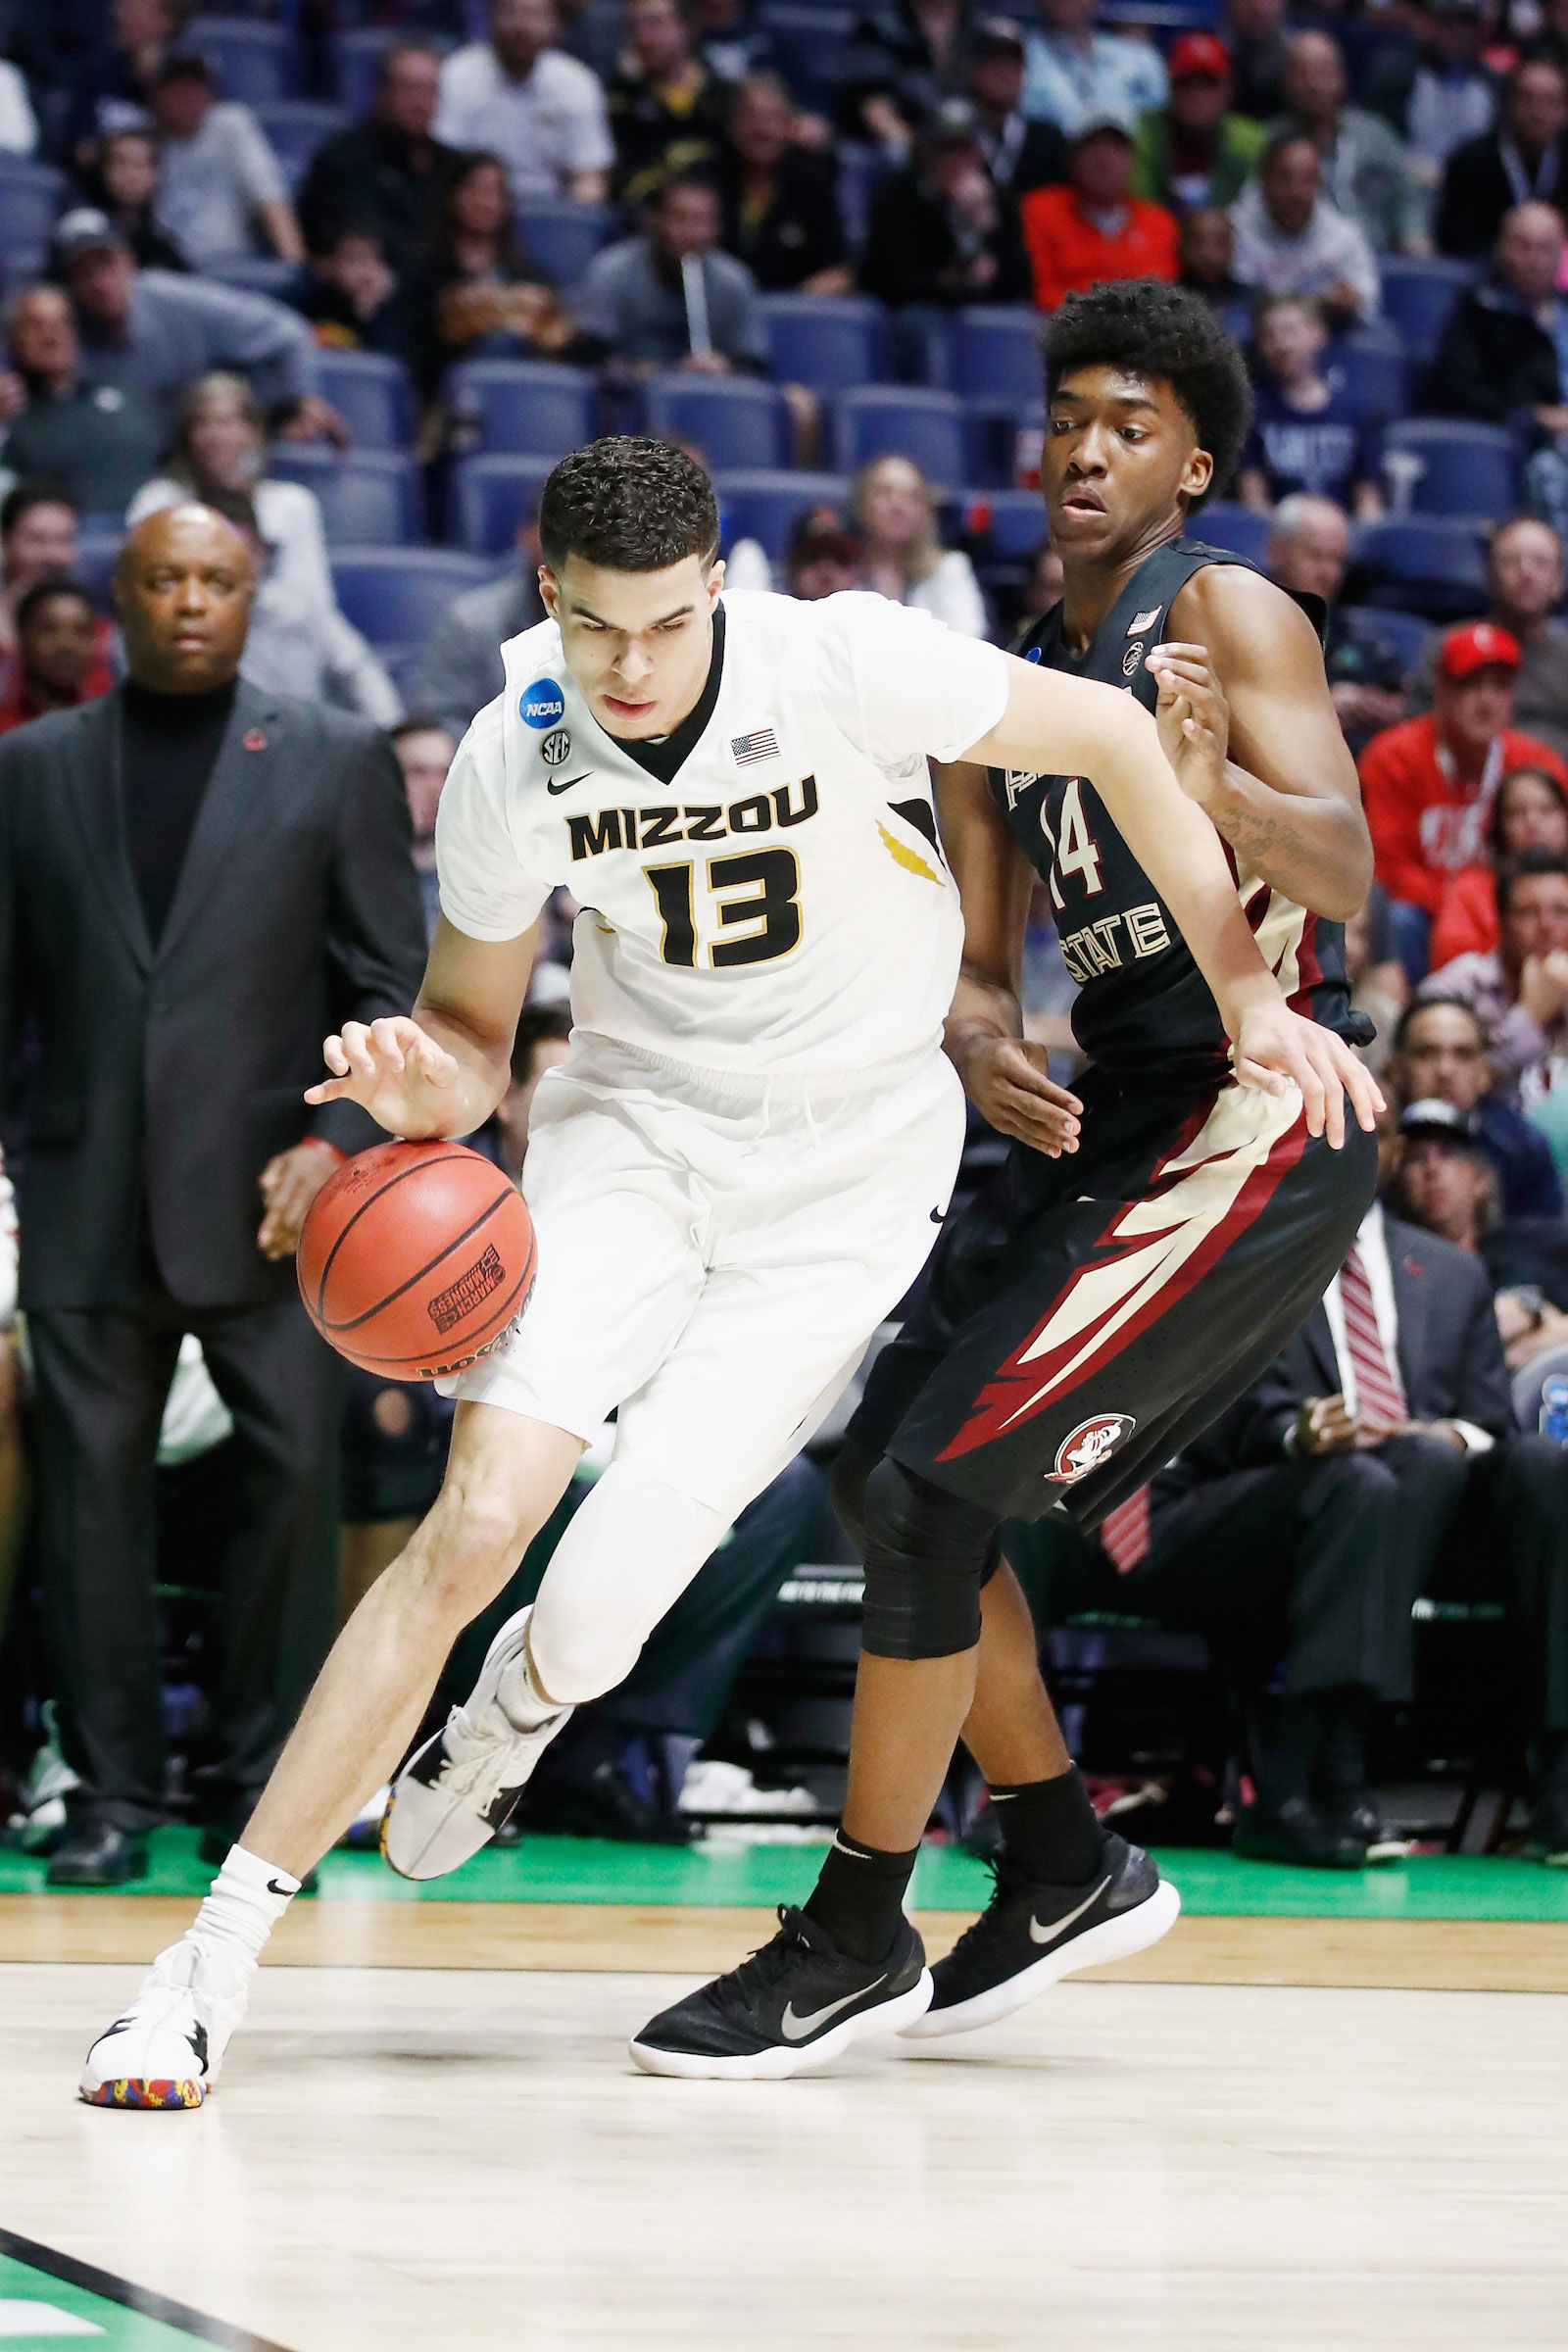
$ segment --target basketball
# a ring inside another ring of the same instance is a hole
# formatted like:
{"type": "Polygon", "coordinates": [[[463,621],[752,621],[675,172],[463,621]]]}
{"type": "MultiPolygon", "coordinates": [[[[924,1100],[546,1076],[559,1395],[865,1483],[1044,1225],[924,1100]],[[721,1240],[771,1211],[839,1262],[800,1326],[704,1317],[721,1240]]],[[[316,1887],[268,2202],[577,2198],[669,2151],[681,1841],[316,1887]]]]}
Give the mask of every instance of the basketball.
{"type": "Polygon", "coordinates": [[[486,1157],[455,1142],[390,1142],[363,1152],[340,1167],[318,1193],[306,1218],[297,1254],[298,1280],[306,1307],[318,1331],[338,1352],[360,1368],[401,1380],[431,1380],[465,1368],[495,1347],[527,1303],[537,1264],[536,1240],[528,1210],[515,1185],[486,1157]]]}

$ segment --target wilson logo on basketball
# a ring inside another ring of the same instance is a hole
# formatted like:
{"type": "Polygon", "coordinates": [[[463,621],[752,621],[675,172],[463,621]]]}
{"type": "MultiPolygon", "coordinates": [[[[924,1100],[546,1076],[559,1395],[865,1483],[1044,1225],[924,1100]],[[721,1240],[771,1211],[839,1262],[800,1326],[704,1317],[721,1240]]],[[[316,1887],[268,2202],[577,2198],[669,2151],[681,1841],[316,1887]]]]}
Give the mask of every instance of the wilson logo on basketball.
{"type": "Polygon", "coordinates": [[[444,1335],[463,1321],[503,1284],[507,1276],[499,1250],[492,1245],[485,1250],[480,1259],[450,1287],[427,1301],[427,1312],[438,1333],[444,1335]]]}
{"type": "Polygon", "coordinates": [[[1051,1483],[1073,1484],[1102,1465],[1136,1425],[1135,1417],[1127,1414],[1105,1414],[1093,1417],[1079,1424],[1063,1440],[1056,1452],[1054,1469],[1046,1475],[1051,1483]]]}

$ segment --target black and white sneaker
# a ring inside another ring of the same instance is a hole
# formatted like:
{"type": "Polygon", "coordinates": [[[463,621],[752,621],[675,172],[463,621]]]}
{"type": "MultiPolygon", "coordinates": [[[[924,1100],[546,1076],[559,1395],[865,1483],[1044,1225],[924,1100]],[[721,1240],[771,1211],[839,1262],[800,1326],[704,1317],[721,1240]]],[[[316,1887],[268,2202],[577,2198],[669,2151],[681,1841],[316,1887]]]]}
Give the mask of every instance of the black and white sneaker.
{"type": "Polygon", "coordinates": [[[647,2073],[687,2078],[783,2079],[820,2066],[862,2037],[906,2030],[927,2006],[933,1988],[920,1936],[905,1918],[891,1951],[881,1962],[867,1964],[843,1953],[803,1910],[779,1906],[780,1933],[741,1967],[704,1986],[653,2020],[629,2044],[631,2059],[647,2073]]]}
{"type": "Polygon", "coordinates": [[[968,2032],[1011,2014],[1051,1984],[1075,1971],[1127,1957],[1154,1943],[1167,1933],[1181,1911],[1179,1893],[1145,1851],[1114,1835],[1106,1835],[1100,1870],[1087,1885],[1064,1886],[1030,1882],[1009,1869],[1004,1856],[994,1866],[996,1885],[991,1903],[932,1972],[934,1988],[931,2006],[902,2033],[912,2039],[968,2032]]]}

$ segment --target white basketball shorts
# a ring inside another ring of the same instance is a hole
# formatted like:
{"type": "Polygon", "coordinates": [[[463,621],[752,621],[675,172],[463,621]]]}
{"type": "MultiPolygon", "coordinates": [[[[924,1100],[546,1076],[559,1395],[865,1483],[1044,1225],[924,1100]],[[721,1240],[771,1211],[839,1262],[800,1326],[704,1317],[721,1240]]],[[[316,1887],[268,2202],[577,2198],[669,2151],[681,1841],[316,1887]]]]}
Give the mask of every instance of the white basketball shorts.
{"type": "Polygon", "coordinates": [[[856,1370],[868,1339],[921,1270],[948,1203],[965,1132],[962,1087],[943,1054],[839,1079],[728,1076],[662,1058],[592,1034],[575,1036],[567,1062],[543,1078],[534,1099],[522,1189],[538,1231],[539,1266],[532,1299],[513,1335],[492,1354],[441,1386],[461,1399],[498,1405],[591,1440],[618,1407],[614,1459],[629,1461],[712,1508],[731,1516],[790,1460],[856,1370]]]}

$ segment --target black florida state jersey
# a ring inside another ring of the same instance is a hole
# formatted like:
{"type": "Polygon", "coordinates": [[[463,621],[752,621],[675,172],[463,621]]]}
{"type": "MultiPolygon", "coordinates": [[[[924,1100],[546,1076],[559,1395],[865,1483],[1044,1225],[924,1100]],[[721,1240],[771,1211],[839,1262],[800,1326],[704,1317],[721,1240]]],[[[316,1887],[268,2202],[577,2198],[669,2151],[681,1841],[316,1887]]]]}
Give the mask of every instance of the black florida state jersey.
{"type": "MultiPolygon", "coordinates": [[[[1169,911],[1086,778],[991,769],[991,787],[1017,839],[1048,888],[1069,973],[1080,989],[1071,1017],[1078,1044],[1097,1065],[1149,1086],[1181,1090],[1215,1083],[1227,1070],[1228,1041],[1210,991],[1169,911]]],[[[1059,604],[1017,647],[1021,657],[1073,675],[1123,686],[1153,712],[1158,691],[1146,658],[1165,638],[1168,607],[1192,575],[1209,564],[1236,564],[1242,559],[1183,537],[1155,551],[1140,565],[1080,659],[1064,646],[1059,604]]],[[[1223,843],[1250,924],[1292,1007],[1358,1042],[1371,1034],[1363,1017],[1350,1012],[1344,969],[1342,926],[1316,917],[1240,867],[1235,854],[1223,843]]]]}

